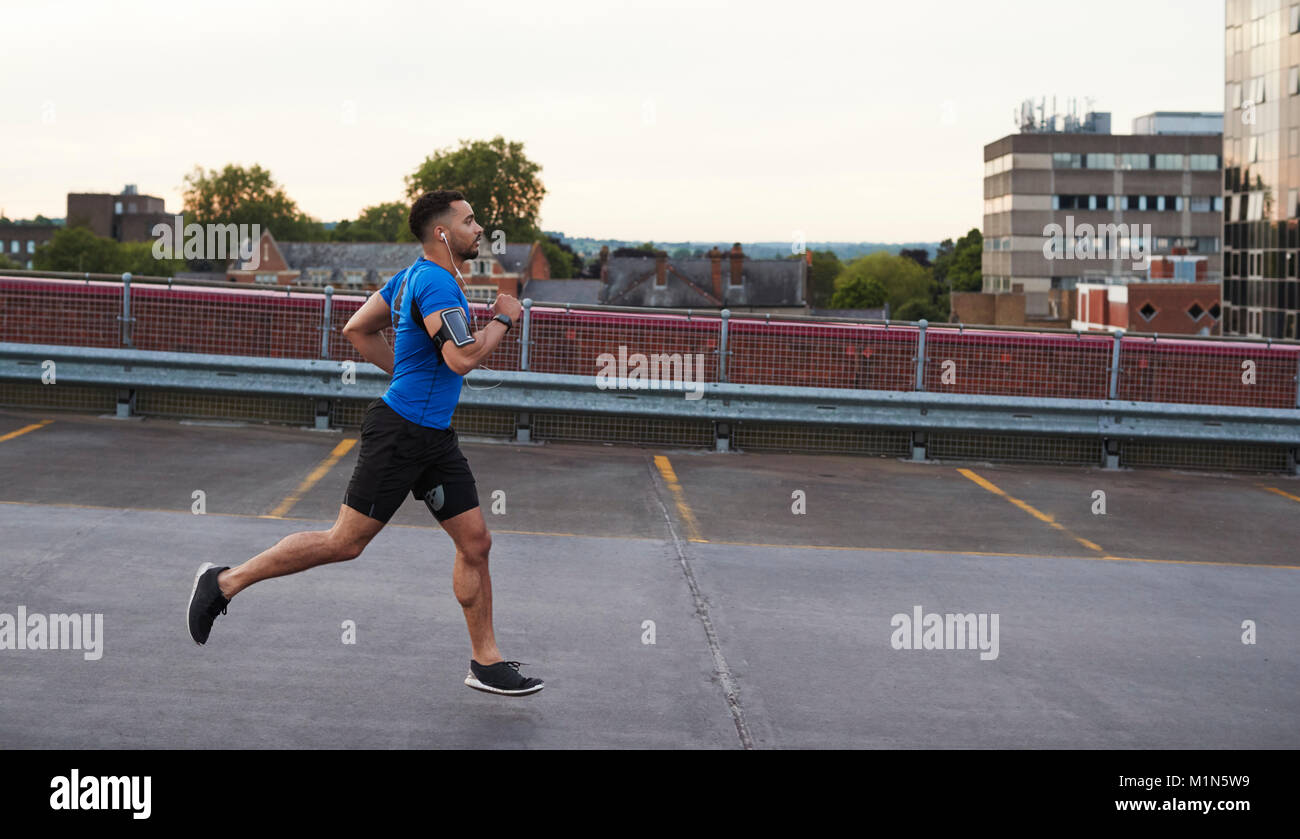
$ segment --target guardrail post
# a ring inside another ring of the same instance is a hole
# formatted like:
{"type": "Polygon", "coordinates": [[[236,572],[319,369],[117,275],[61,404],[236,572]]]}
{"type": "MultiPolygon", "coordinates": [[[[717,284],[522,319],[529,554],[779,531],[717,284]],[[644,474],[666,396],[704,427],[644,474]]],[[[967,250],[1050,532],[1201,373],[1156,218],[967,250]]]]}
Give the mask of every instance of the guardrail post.
{"type": "MultiPolygon", "coordinates": [[[[132,277],[131,272],[122,273],[121,313],[118,317],[120,324],[122,345],[129,348],[133,348],[133,340],[132,327],[134,320],[131,315],[131,300],[130,285],[132,277]]],[[[134,415],[135,400],[136,394],[134,389],[121,389],[117,391],[116,418],[129,418],[134,415]]]]}
{"type": "MultiPolygon", "coordinates": [[[[1118,399],[1118,386],[1122,341],[1124,331],[1121,327],[1113,333],[1113,340],[1108,389],[1108,400],[1114,400],[1118,399]]],[[[1118,469],[1120,457],[1120,440],[1113,438],[1102,438],[1102,453],[1103,469],[1118,469]]]]}
{"type": "MultiPolygon", "coordinates": [[[[520,340],[521,344],[520,359],[520,371],[528,372],[529,367],[529,354],[531,339],[531,309],[533,305],[531,298],[526,298],[522,301],[523,313],[520,340]]],[[[521,412],[516,414],[516,428],[515,437],[517,442],[527,443],[531,442],[531,418],[529,412],[521,412]]]]}
{"type": "Polygon", "coordinates": [[[926,344],[926,330],[929,322],[926,319],[922,319],[918,321],[919,328],[916,355],[915,359],[916,363],[915,371],[914,390],[919,391],[925,391],[924,380],[924,371],[926,344]]]}
{"type": "MultiPolygon", "coordinates": [[[[335,289],[330,285],[325,285],[324,290],[324,302],[321,327],[321,358],[327,360],[330,356],[330,344],[332,321],[332,297],[335,289]]],[[[327,399],[316,400],[315,413],[315,430],[329,430],[332,410],[332,401],[327,399]]]]}
{"type": "Polygon", "coordinates": [[[121,323],[121,337],[122,345],[133,349],[131,325],[135,322],[131,315],[131,273],[122,273],[121,315],[117,318],[121,323]]]}
{"type": "Polygon", "coordinates": [[[321,358],[327,360],[330,356],[330,347],[332,312],[332,297],[335,289],[330,285],[325,285],[324,290],[324,304],[321,331],[321,358]]]}
{"type": "MultiPolygon", "coordinates": [[[[728,380],[728,357],[731,353],[729,349],[729,319],[731,314],[729,309],[723,308],[720,313],[721,318],[720,325],[718,354],[717,381],[725,384],[728,380]]],[[[717,452],[730,452],[730,440],[731,424],[726,422],[720,422],[714,421],[715,448],[717,452]]]]}
{"type": "MultiPolygon", "coordinates": [[[[926,330],[929,322],[924,318],[916,322],[919,328],[918,333],[914,386],[914,390],[924,391],[924,368],[926,357],[926,330]]],[[[912,461],[925,461],[927,457],[928,434],[924,431],[912,431],[911,436],[912,461]]]]}
{"type": "Polygon", "coordinates": [[[1108,399],[1114,400],[1118,398],[1118,380],[1122,338],[1124,334],[1124,330],[1120,328],[1113,333],[1113,341],[1108,393],[1108,399]]]}
{"type": "Polygon", "coordinates": [[[723,308],[720,313],[721,319],[718,353],[719,357],[718,362],[717,381],[724,383],[728,381],[727,374],[729,350],[729,323],[730,313],[729,309],[723,308]]]}
{"type": "Polygon", "coordinates": [[[534,303],[530,298],[526,298],[522,301],[523,313],[522,325],[520,339],[521,343],[520,366],[521,371],[529,371],[529,358],[531,323],[531,309],[534,303]]]}

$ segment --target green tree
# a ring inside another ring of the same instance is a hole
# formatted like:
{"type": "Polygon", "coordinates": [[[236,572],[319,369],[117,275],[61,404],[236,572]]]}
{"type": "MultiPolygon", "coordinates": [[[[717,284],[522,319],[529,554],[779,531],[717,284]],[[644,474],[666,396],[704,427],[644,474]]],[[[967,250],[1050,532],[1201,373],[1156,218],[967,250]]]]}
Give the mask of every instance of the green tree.
{"type": "Polygon", "coordinates": [[[439,150],[424,160],[412,175],[406,178],[408,198],[413,200],[423,193],[439,189],[453,189],[461,191],[474,210],[476,218],[488,231],[502,229],[509,240],[528,241],[537,236],[541,201],[546,191],[539,177],[541,167],[524,155],[522,142],[508,142],[500,135],[489,141],[460,141],[460,148],[439,150]]]}
{"type": "Polygon", "coordinates": [[[693,256],[691,249],[687,247],[680,247],[675,249],[671,252],[670,257],[675,260],[689,259],[693,256]]]}
{"type": "Polygon", "coordinates": [[[184,260],[176,259],[158,259],[153,254],[154,241],[121,243],[117,244],[117,265],[114,272],[130,272],[135,275],[144,276],[160,276],[171,277],[178,271],[185,270],[186,264],[184,260]]]}
{"type": "Polygon", "coordinates": [[[1,253],[0,256],[0,270],[10,270],[23,268],[23,266],[9,259],[1,253]]]}
{"type": "Polygon", "coordinates": [[[838,283],[830,300],[830,309],[861,309],[878,308],[883,305],[887,297],[886,289],[875,279],[859,275],[847,279],[838,283]]]}
{"type": "Polygon", "coordinates": [[[843,265],[832,250],[812,251],[811,265],[809,269],[809,294],[811,307],[824,308],[830,306],[835,290],[835,281],[843,270],[843,265]]]}
{"type": "Polygon", "coordinates": [[[551,277],[557,279],[567,279],[576,277],[578,268],[582,265],[571,249],[567,251],[553,239],[542,239],[540,245],[549,265],[551,277]]]}
{"type": "Polygon", "coordinates": [[[33,258],[33,266],[36,270],[101,273],[118,273],[129,272],[142,276],[171,276],[185,264],[180,260],[161,260],[153,258],[153,242],[119,243],[112,239],[98,236],[83,226],[56,231],[50,242],[38,247],[33,258]]]}
{"type": "Polygon", "coordinates": [[[255,164],[247,168],[228,163],[221,171],[198,168],[184,177],[183,205],[187,223],[210,224],[257,224],[281,241],[319,241],[327,238],[327,233],[321,223],[305,214],[273,179],[270,172],[255,164]]]}
{"type": "Polygon", "coordinates": [[[118,271],[119,259],[117,242],[112,239],[98,236],[85,227],[71,227],[54,233],[53,237],[46,243],[37,247],[32,264],[36,270],[77,272],[112,273],[118,271]]]}
{"type": "Polygon", "coordinates": [[[852,260],[846,265],[835,284],[837,298],[841,288],[867,279],[874,280],[884,291],[892,313],[896,312],[903,304],[913,299],[929,300],[930,273],[910,259],[891,254],[886,251],[877,251],[852,260]]]}
{"type": "Polygon", "coordinates": [[[980,291],[982,287],[982,263],[983,241],[982,235],[978,228],[973,228],[955,243],[950,239],[946,239],[940,244],[934,263],[934,279],[937,286],[944,291],[980,291]]]}
{"type": "Polygon", "coordinates": [[[355,221],[340,221],[330,234],[329,240],[347,242],[416,242],[408,227],[409,206],[399,202],[387,202],[365,208],[355,221]]]}
{"type": "Polygon", "coordinates": [[[918,298],[906,302],[896,310],[891,310],[891,318],[906,321],[914,321],[925,319],[931,323],[944,323],[949,321],[946,306],[941,306],[918,298]]]}

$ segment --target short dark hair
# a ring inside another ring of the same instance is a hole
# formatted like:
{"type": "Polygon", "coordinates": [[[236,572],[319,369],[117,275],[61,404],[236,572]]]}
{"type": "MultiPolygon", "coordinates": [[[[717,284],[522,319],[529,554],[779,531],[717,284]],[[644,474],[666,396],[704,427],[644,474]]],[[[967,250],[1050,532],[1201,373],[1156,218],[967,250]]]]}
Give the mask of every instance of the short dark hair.
{"type": "Polygon", "coordinates": [[[453,202],[464,200],[463,194],[455,190],[437,190],[425,193],[415,200],[411,208],[408,222],[410,230],[418,241],[424,242],[426,229],[430,221],[443,216],[448,210],[453,202]]]}

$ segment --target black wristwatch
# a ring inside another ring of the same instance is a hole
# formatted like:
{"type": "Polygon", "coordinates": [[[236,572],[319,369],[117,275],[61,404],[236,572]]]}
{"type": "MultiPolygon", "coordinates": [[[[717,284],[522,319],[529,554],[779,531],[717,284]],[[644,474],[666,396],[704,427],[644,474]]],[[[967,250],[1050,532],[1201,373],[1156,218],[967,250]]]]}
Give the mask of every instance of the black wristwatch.
{"type": "Polygon", "coordinates": [[[507,327],[507,333],[513,327],[513,323],[509,316],[499,313],[494,316],[493,320],[501,322],[507,327]]]}

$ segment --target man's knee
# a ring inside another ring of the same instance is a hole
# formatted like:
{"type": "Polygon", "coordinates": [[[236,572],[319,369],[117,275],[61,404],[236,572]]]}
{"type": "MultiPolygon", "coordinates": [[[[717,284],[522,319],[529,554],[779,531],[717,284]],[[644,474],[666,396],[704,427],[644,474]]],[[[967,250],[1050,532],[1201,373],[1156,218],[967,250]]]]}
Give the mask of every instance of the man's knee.
{"type": "Polygon", "coordinates": [[[492,545],[492,538],[490,533],[485,529],[480,532],[462,538],[457,546],[468,562],[475,563],[487,563],[492,545]]]}
{"type": "Polygon", "coordinates": [[[368,544],[371,537],[367,535],[350,535],[335,533],[331,533],[329,544],[330,553],[333,561],[344,561],[354,559],[360,555],[368,544]]]}

